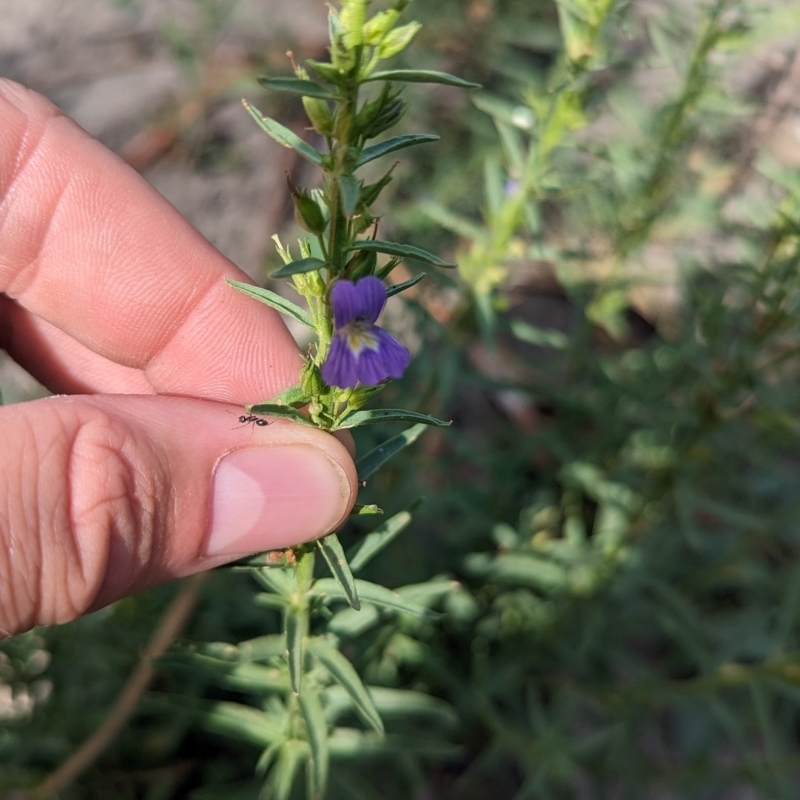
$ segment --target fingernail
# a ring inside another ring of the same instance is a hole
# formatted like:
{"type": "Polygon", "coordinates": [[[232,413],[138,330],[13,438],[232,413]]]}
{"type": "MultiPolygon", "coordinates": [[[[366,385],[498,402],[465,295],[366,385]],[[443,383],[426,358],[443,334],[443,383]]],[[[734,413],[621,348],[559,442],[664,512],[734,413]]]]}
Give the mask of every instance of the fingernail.
{"type": "Polygon", "coordinates": [[[207,556],[248,554],[290,546],[328,533],[344,514],[349,490],[344,472],[318,449],[306,444],[238,449],[228,454],[218,462],[213,479],[211,525],[204,549],[207,556]]]}

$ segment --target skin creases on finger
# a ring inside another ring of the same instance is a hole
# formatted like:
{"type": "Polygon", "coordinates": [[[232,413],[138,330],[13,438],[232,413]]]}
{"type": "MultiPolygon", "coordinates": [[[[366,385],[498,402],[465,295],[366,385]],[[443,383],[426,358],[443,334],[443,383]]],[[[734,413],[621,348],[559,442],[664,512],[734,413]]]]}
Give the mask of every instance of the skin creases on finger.
{"type": "Polygon", "coordinates": [[[225,277],[245,281],[249,278],[225,258],[137,173],[88,135],[43,98],[11,82],[0,80],[0,116],[4,121],[0,135],[0,292],[5,292],[30,313],[46,321],[104,359],[143,372],[155,391],[246,403],[270,397],[296,382],[300,363],[297,346],[277,313],[226,286],[225,277]]]}
{"type": "Polygon", "coordinates": [[[153,394],[154,390],[143,371],[115,363],[95,353],[47,321],[28,312],[5,295],[0,295],[0,349],[5,349],[8,355],[44,386],[56,394],[153,394]]]}
{"type": "Polygon", "coordinates": [[[357,493],[356,469],[345,447],[333,435],[281,419],[264,426],[239,425],[240,408],[185,398],[149,396],[61,396],[0,408],[0,436],[5,444],[0,454],[0,625],[9,631],[62,622],[139,590],[214,567],[246,553],[288,546],[334,530],[347,516],[357,493]]]}

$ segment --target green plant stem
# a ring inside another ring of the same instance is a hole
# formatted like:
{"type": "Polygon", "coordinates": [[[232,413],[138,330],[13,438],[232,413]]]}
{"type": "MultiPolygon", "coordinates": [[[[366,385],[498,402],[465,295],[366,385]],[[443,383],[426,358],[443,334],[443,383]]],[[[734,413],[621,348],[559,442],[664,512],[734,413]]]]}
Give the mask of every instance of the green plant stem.
{"type": "Polygon", "coordinates": [[[721,33],[720,18],[730,0],[716,0],[708,13],[703,31],[695,46],[680,94],[659,128],[651,167],[639,190],[620,214],[620,234],[616,249],[622,259],[646,240],[655,222],[664,211],[668,198],[678,150],[688,138],[689,132],[686,122],[687,115],[694,109],[707,83],[708,61],[711,50],[716,46],[721,33]]]}
{"type": "MultiPolygon", "coordinates": [[[[341,190],[339,179],[339,159],[337,158],[336,171],[327,176],[326,185],[326,191],[331,216],[330,220],[329,243],[329,261],[333,274],[338,275],[343,273],[345,265],[345,252],[348,245],[347,220],[342,211],[341,190]]],[[[343,149],[340,144],[337,148],[337,153],[343,149]]]]}
{"type": "MultiPolygon", "coordinates": [[[[344,97],[337,112],[338,118],[343,121],[338,127],[335,145],[333,170],[326,176],[326,191],[330,215],[330,224],[328,252],[333,275],[340,275],[344,272],[347,248],[350,244],[351,234],[349,222],[342,209],[340,178],[349,173],[347,161],[352,143],[351,139],[352,123],[357,113],[359,85],[354,77],[346,85],[344,97]]],[[[353,74],[357,76],[360,62],[358,58],[353,74]]]]}
{"type": "MultiPolygon", "coordinates": [[[[350,224],[342,209],[341,189],[340,178],[348,173],[347,158],[352,143],[350,139],[351,124],[341,124],[337,132],[337,138],[327,140],[334,157],[332,169],[326,171],[324,182],[325,199],[330,215],[327,245],[320,236],[320,245],[328,263],[331,277],[343,275],[345,269],[348,249],[351,243],[352,233],[350,224]]],[[[318,341],[316,362],[318,366],[323,363],[327,355],[333,333],[327,299],[308,297],[309,305],[315,306],[312,311],[318,335],[318,341]]],[[[356,80],[350,80],[345,91],[346,95],[341,102],[338,115],[341,119],[352,120],[356,113],[358,101],[358,84],[356,80]]]]}
{"type": "MultiPolygon", "coordinates": [[[[304,646],[309,633],[310,623],[310,606],[309,601],[310,591],[313,584],[313,576],[315,560],[315,550],[310,546],[304,545],[294,549],[297,559],[294,566],[295,590],[292,595],[290,612],[293,616],[295,623],[300,629],[299,638],[301,647],[300,664],[301,673],[304,671],[304,646]]],[[[288,624],[285,631],[288,637],[288,624]]]]}
{"type": "MultiPolygon", "coordinates": [[[[493,219],[488,220],[489,235],[488,240],[474,242],[470,251],[465,258],[460,259],[460,271],[465,280],[472,288],[476,296],[489,296],[504,278],[505,270],[491,269],[502,262],[507,256],[510,242],[516,236],[523,222],[529,202],[542,196],[541,183],[548,170],[551,154],[555,148],[552,142],[546,141],[542,133],[547,130],[565,95],[576,92],[584,75],[590,70],[589,60],[570,64],[564,58],[556,67],[553,82],[555,87],[549,96],[547,110],[539,122],[539,135],[531,142],[521,173],[519,185],[514,195],[505,199],[493,219]]],[[[595,22],[588,41],[593,44],[614,6],[613,2],[607,5],[602,14],[595,22]]]]}
{"type": "Polygon", "coordinates": [[[313,583],[313,574],[315,559],[315,552],[313,548],[304,545],[295,549],[297,560],[294,568],[298,594],[298,602],[303,602],[305,608],[307,604],[307,594],[313,583]]]}

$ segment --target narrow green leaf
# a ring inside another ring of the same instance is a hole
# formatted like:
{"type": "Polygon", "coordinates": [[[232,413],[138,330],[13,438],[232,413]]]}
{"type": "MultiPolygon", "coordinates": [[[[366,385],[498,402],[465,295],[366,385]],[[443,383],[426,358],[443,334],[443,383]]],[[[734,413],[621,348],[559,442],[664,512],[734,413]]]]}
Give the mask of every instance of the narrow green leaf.
{"type": "Polygon", "coordinates": [[[520,341],[535,345],[551,347],[557,349],[564,349],[568,347],[569,343],[569,337],[561,331],[550,329],[545,329],[532,325],[521,320],[511,320],[510,325],[513,335],[520,341]]]}
{"type": "Polygon", "coordinates": [[[188,652],[193,655],[197,654],[232,663],[240,662],[238,646],[227,642],[207,642],[205,643],[198,643],[189,650],[181,649],[175,649],[168,651],[168,655],[173,655],[182,656],[188,652]]]}
{"type": "Polygon", "coordinates": [[[311,401],[311,397],[307,395],[303,392],[302,387],[298,384],[287,389],[270,399],[269,403],[273,405],[284,406],[290,406],[295,408],[303,406],[307,404],[311,401]]]}
{"type": "Polygon", "coordinates": [[[381,515],[385,512],[375,504],[370,504],[364,505],[355,503],[350,513],[351,516],[377,515],[381,515]]]}
{"type": "Polygon", "coordinates": [[[255,414],[283,418],[287,418],[299,423],[312,427],[316,427],[310,419],[292,407],[265,402],[246,406],[246,411],[255,414]]]}
{"type": "Polygon", "coordinates": [[[381,737],[374,733],[350,728],[337,727],[330,736],[329,744],[332,757],[351,760],[365,758],[370,756],[385,755],[397,758],[399,753],[419,753],[427,758],[448,759],[463,757],[463,751],[458,745],[426,736],[416,735],[402,735],[392,734],[381,737]]]}
{"type": "Polygon", "coordinates": [[[322,153],[299,137],[293,132],[276,121],[264,116],[254,107],[243,99],[244,106],[262,129],[276,141],[283,146],[293,150],[306,159],[317,166],[322,166],[325,159],[322,153]]]}
{"type": "Polygon", "coordinates": [[[228,284],[233,288],[264,303],[282,313],[309,327],[314,328],[313,322],[307,312],[295,304],[272,291],[226,278],[228,284]]]}
{"type": "Polygon", "coordinates": [[[447,594],[459,588],[460,584],[455,580],[444,578],[446,579],[431,580],[423,583],[407,585],[399,588],[395,592],[405,599],[423,606],[428,607],[440,599],[447,594]]]}
{"type": "Polygon", "coordinates": [[[299,614],[292,608],[287,608],[284,615],[285,625],[287,656],[292,692],[299,693],[300,689],[303,663],[305,626],[299,614]]]}
{"type": "Polygon", "coordinates": [[[305,724],[311,751],[312,769],[314,791],[311,796],[321,798],[325,796],[327,784],[329,765],[328,726],[316,687],[306,685],[298,701],[305,724]]]}
{"type": "Polygon", "coordinates": [[[297,772],[302,763],[310,756],[308,742],[296,739],[290,739],[283,743],[274,768],[268,775],[267,782],[273,785],[274,792],[271,796],[278,800],[289,800],[297,772]]]}
{"type": "Polygon", "coordinates": [[[308,644],[309,652],[321,661],[331,674],[345,690],[352,700],[355,710],[363,721],[376,732],[383,733],[384,729],[383,723],[368,693],[355,669],[347,658],[327,640],[321,637],[313,637],[308,644]]]}
{"type": "MultiPolygon", "coordinates": [[[[367,581],[356,579],[355,582],[359,597],[362,602],[368,602],[386,608],[423,617],[437,616],[422,606],[406,600],[396,593],[382,586],[367,581]]],[[[335,579],[318,579],[313,586],[311,593],[323,599],[348,599],[335,579]]]]}
{"type": "MultiPolygon", "coordinates": [[[[379,714],[384,718],[407,719],[411,717],[422,717],[444,727],[452,728],[459,724],[459,717],[449,704],[420,691],[370,686],[368,692],[379,714]]],[[[329,720],[336,719],[352,708],[352,699],[341,685],[332,685],[324,690],[326,713],[329,720]]]]}
{"type": "Polygon", "coordinates": [[[339,178],[340,191],[342,203],[342,210],[347,217],[352,217],[356,210],[360,196],[361,190],[361,183],[355,175],[344,175],[339,178]]]}
{"type": "Polygon", "coordinates": [[[432,134],[413,134],[401,136],[392,137],[376,144],[363,149],[356,162],[357,168],[376,159],[393,152],[420,144],[438,141],[440,136],[432,134]]]}
{"type": "Polygon", "coordinates": [[[285,570],[277,570],[266,568],[262,568],[251,571],[252,576],[261,586],[269,591],[282,597],[287,598],[296,590],[296,584],[291,573],[285,570]]]}
{"type": "Polygon", "coordinates": [[[481,242],[487,241],[486,232],[475,222],[452,211],[436,201],[426,201],[419,205],[420,210],[433,221],[461,237],[481,242]]]}
{"type": "Polygon", "coordinates": [[[360,198],[360,202],[369,207],[376,201],[381,192],[392,180],[392,174],[395,168],[394,164],[382,178],[374,183],[362,187],[360,198]]]}
{"type": "Polygon", "coordinates": [[[513,169],[523,171],[527,162],[527,153],[525,144],[522,136],[517,128],[495,118],[495,122],[504,152],[513,169]]]}
{"type": "Polygon", "coordinates": [[[485,553],[471,553],[465,560],[466,570],[473,575],[479,575],[500,583],[533,588],[550,595],[561,593],[569,588],[570,575],[566,568],[552,561],[523,553],[503,554],[492,556],[485,553]]]}
{"type": "MultiPolygon", "coordinates": [[[[308,59],[303,63],[308,66],[322,78],[333,83],[338,84],[345,80],[347,76],[344,71],[336,67],[329,63],[319,62],[312,59],[308,59]]],[[[329,16],[329,22],[333,18],[329,16]]]]}
{"type": "Polygon", "coordinates": [[[358,459],[356,466],[359,480],[367,480],[395,455],[416,441],[426,429],[427,425],[423,423],[418,423],[399,434],[389,439],[358,459]]]}
{"type": "MultiPolygon", "coordinates": [[[[536,123],[536,117],[531,107],[488,93],[481,93],[473,98],[474,105],[480,110],[493,118],[495,124],[509,126],[518,131],[530,131],[536,123]]],[[[520,146],[523,141],[520,139],[520,146]]]]}
{"type": "MultiPolygon", "coordinates": [[[[280,745],[275,743],[264,750],[259,758],[255,768],[255,774],[262,778],[268,771],[275,761],[280,751],[280,745]]],[[[226,793],[224,796],[220,793],[218,800],[230,800],[230,788],[222,790],[226,793]]],[[[212,796],[212,800],[217,800],[212,796]]]]}
{"type": "Polygon", "coordinates": [[[374,701],[380,713],[393,717],[404,718],[410,716],[425,716],[445,726],[452,728],[457,727],[460,721],[459,716],[450,704],[421,691],[417,691],[384,687],[369,688],[374,701]]]}
{"type": "Polygon", "coordinates": [[[374,251],[403,258],[410,258],[444,268],[457,268],[455,263],[446,261],[420,248],[408,245],[378,240],[357,240],[349,249],[349,251],[374,251]]]}
{"type": "Polygon", "coordinates": [[[420,272],[412,278],[404,282],[387,287],[387,291],[386,292],[388,298],[403,291],[417,284],[426,276],[426,272],[420,272]]]}
{"type": "Polygon", "coordinates": [[[365,537],[354,550],[353,555],[349,558],[350,568],[354,573],[360,571],[373,558],[393,541],[411,522],[413,516],[407,511],[402,511],[388,519],[381,525],[365,537]]]}
{"type": "Polygon", "coordinates": [[[271,634],[240,642],[236,648],[238,660],[246,662],[249,661],[264,661],[285,655],[286,649],[285,638],[279,634],[271,634]]]}
{"type": "Polygon", "coordinates": [[[282,278],[297,274],[310,272],[319,270],[326,267],[326,262],[318,258],[310,257],[293,261],[282,266],[270,273],[270,277],[275,278],[282,278]]]}
{"type": "Polygon", "coordinates": [[[326,624],[327,631],[335,635],[350,638],[355,638],[363,634],[381,621],[380,613],[375,606],[368,604],[363,604],[361,610],[356,611],[349,607],[337,611],[326,624]]]}
{"type": "Polygon", "coordinates": [[[263,607],[284,611],[288,605],[289,601],[286,599],[273,594],[259,593],[254,596],[253,599],[254,604],[263,607]]]}
{"type": "Polygon", "coordinates": [[[338,582],[350,605],[358,611],[361,607],[354,579],[342,546],[335,532],[316,540],[316,544],[322,553],[334,577],[338,582]]]}
{"type": "Polygon", "coordinates": [[[201,725],[208,730],[263,747],[279,742],[284,736],[284,720],[272,713],[268,714],[254,708],[231,702],[222,701],[209,704],[193,698],[169,697],[169,704],[187,711],[193,718],[198,719],[201,725]]]}
{"type": "Polygon", "coordinates": [[[336,100],[337,96],[335,93],[323,86],[313,81],[296,78],[270,78],[266,76],[261,76],[257,78],[258,83],[266,88],[276,91],[304,96],[313,97],[329,100],[336,100]]]}
{"type": "Polygon", "coordinates": [[[416,412],[399,409],[375,409],[356,411],[350,414],[337,424],[332,430],[339,430],[353,428],[369,424],[400,421],[414,422],[439,427],[448,427],[452,422],[444,421],[416,412]]]}
{"type": "MultiPolygon", "coordinates": [[[[218,675],[218,683],[223,687],[242,692],[255,693],[262,695],[276,691],[285,693],[288,689],[288,683],[285,671],[277,668],[254,663],[242,663],[236,665],[224,673],[218,675]]],[[[199,672],[203,665],[198,664],[195,668],[199,672]]]]}
{"type": "Polygon", "coordinates": [[[480,84],[474,83],[443,72],[428,70],[397,69],[384,71],[374,72],[362,80],[365,82],[382,80],[389,81],[420,83],[430,83],[451,86],[468,89],[478,89],[482,88],[480,84]]]}

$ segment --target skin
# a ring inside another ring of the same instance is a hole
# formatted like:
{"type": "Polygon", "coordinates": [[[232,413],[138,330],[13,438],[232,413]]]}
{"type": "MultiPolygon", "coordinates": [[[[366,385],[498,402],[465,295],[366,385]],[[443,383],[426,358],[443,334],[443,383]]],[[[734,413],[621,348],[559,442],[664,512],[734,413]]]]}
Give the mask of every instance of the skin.
{"type": "Polygon", "coordinates": [[[276,312],[230,289],[224,279],[249,280],[135,172],[58,111],[49,101],[17,84],[0,79],[0,347],[58,396],[0,408],[0,636],[38,625],[60,623],[143,588],[209,568],[242,555],[207,553],[218,464],[240,448],[256,448],[280,459],[293,452],[331,468],[331,490],[323,497],[301,487],[295,506],[273,504],[284,517],[258,541],[247,540],[252,551],[291,544],[295,513],[299,541],[331,530],[346,517],[358,491],[350,444],[312,428],[277,420],[267,426],[238,426],[243,404],[263,400],[296,383],[300,360],[296,345],[276,312]]]}

